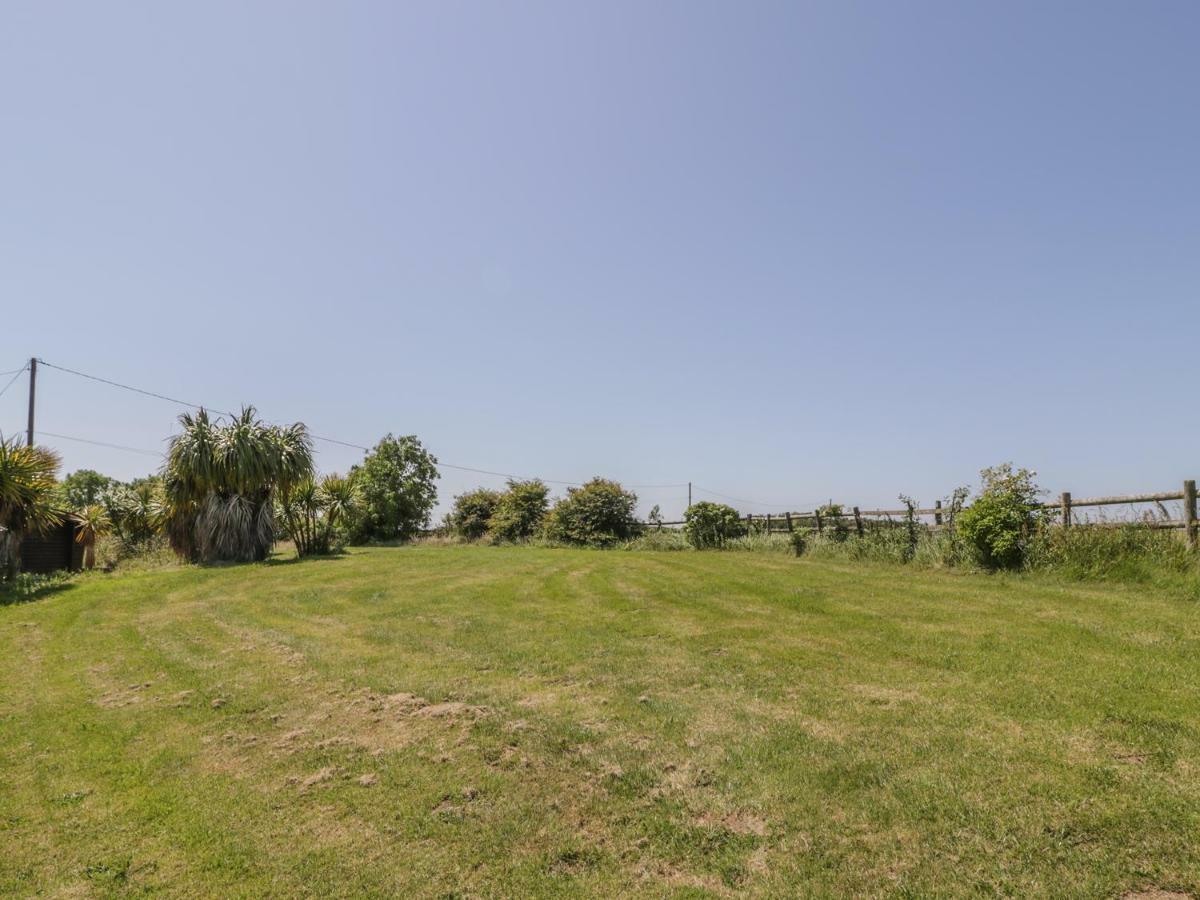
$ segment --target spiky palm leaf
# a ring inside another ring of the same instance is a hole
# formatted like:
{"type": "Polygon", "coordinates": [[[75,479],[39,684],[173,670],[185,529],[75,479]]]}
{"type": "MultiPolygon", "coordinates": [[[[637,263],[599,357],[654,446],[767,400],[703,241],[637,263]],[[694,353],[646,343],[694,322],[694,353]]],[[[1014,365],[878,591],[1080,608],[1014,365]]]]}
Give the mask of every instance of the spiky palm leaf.
{"type": "Polygon", "coordinates": [[[56,477],[60,464],[58,455],[46,448],[24,446],[15,438],[5,440],[0,436],[0,527],[4,533],[3,545],[0,549],[0,572],[15,573],[19,561],[17,557],[21,537],[32,531],[43,531],[62,522],[62,513],[56,508],[55,495],[56,477]]]}
{"type": "Polygon", "coordinates": [[[97,504],[90,504],[72,514],[77,526],[76,541],[84,546],[84,567],[89,570],[95,567],[95,546],[98,538],[106,534],[110,531],[112,523],[108,513],[104,506],[97,504]]]}
{"type": "Polygon", "coordinates": [[[332,474],[318,481],[310,476],[295,483],[286,497],[280,497],[280,513],[284,526],[294,543],[299,556],[328,553],[334,545],[337,524],[357,508],[360,496],[358,488],[352,479],[332,474]]]}
{"type": "Polygon", "coordinates": [[[247,406],[227,424],[211,421],[206,411],[179,417],[184,430],[172,440],[164,472],[165,514],[168,534],[175,551],[197,560],[263,560],[274,543],[274,502],[276,492],[287,493],[293,485],[312,474],[312,445],[305,426],[299,423],[285,428],[266,425],[256,418],[254,407],[247,406]]]}
{"type": "Polygon", "coordinates": [[[16,437],[8,440],[0,439],[0,524],[18,531],[44,530],[62,522],[62,513],[55,508],[53,496],[60,460],[57,454],[47,448],[22,446],[16,437]]]}

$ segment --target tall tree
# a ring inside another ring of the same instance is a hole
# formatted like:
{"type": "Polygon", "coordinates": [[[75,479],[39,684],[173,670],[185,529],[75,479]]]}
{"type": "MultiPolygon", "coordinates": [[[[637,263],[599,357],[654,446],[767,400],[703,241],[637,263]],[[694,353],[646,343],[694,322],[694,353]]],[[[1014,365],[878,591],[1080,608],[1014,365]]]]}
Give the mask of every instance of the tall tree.
{"type": "Polygon", "coordinates": [[[437,497],[435,481],[439,476],[436,458],[424,449],[417,437],[413,435],[398,437],[388,434],[366,455],[363,463],[351,469],[350,476],[356,483],[361,495],[360,509],[353,519],[351,534],[354,541],[410,539],[426,526],[437,497]]]}

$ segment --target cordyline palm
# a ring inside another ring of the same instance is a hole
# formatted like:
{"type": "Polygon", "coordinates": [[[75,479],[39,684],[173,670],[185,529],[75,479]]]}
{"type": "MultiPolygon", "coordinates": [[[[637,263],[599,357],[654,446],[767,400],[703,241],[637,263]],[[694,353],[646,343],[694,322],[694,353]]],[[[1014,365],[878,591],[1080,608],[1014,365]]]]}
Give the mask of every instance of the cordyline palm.
{"type": "Polygon", "coordinates": [[[285,529],[294,542],[298,556],[328,553],[334,546],[338,523],[352,515],[358,506],[360,497],[359,490],[353,479],[332,474],[317,480],[310,477],[296,483],[288,496],[281,498],[280,509],[285,529]]]}
{"type": "Polygon", "coordinates": [[[90,504],[72,514],[77,524],[76,541],[84,547],[84,568],[90,570],[95,567],[95,546],[98,538],[107,534],[111,529],[111,520],[106,509],[100,504],[90,504]]]}
{"type": "Polygon", "coordinates": [[[254,407],[247,407],[227,425],[211,420],[206,410],[179,416],[183,431],[171,440],[163,476],[166,499],[165,521],[172,547],[182,555],[197,561],[233,560],[238,561],[262,560],[268,555],[275,539],[273,515],[276,493],[285,498],[298,482],[312,475],[312,445],[305,426],[301,422],[287,427],[269,426],[256,418],[254,407]]]}
{"type": "Polygon", "coordinates": [[[19,548],[22,537],[32,531],[43,531],[62,522],[62,513],[55,508],[54,493],[60,461],[58,455],[46,448],[22,446],[17,438],[6,440],[0,437],[0,573],[14,574],[19,565],[19,548]]]}

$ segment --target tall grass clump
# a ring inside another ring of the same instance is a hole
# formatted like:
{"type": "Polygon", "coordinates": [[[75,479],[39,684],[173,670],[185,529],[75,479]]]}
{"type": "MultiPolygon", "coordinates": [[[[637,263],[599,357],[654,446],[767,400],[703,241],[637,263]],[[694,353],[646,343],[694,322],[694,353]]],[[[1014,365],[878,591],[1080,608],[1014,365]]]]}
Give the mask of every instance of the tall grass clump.
{"type": "Polygon", "coordinates": [[[1168,577],[1200,575],[1196,554],[1176,532],[1130,523],[1117,527],[1079,525],[1069,528],[1043,528],[1031,543],[1026,563],[1028,570],[1050,572],[1072,579],[1149,583],[1168,577]]]}
{"type": "Polygon", "coordinates": [[[676,551],[693,550],[692,545],[683,531],[676,529],[650,529],[623,544],[622,549],[634,551],[676,551]]]}
{"type": "Polygon", "coordinates": [[[929,566],[942,566],[955,564],[947,558],[948,542],[945,536],[918,525],[915,539],[904,526],[894,525],[882,527],[870,527],[861,535],[831,531],[818,533],[811,531],[804,537],[802,553],[813,558],[832,560],[901,563],[917,563],[929,566]]]}
{"type": "Polygon", "coordinates": [[[774,532],[769,534],[761,531],[753,531],[750,533],[727,539],[723,545],[723,549],[733,551],[781,552],[788,553],[793,551],[793,542],[790,534],[774,532]]]}

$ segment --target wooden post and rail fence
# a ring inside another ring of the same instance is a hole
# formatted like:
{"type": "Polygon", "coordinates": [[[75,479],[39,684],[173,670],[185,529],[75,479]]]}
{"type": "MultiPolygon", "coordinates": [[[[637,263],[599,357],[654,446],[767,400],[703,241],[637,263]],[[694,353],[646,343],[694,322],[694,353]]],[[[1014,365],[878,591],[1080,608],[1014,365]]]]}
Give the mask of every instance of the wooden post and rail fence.
{"type": "MultiPolygon", "coordinates": [[[[1185,480],[1180,491],[1075,499],[1070,492],[1062,492],[1058,500],[1040,504],[1039,508],[1058,513],[1058,524],[1062,527],[1120,527],[1133,526],[1160,529],[1182,530],[1189,545],[1196,548],[1200,534],[1200,522],[1197,515],[1196,480],[1185,480]],[[1154,504],[1165,514],[1160,518],[1145,518],[1127,521],[1078,521],[1074,511],[1080,509],[1135,504],[1154,504]],[[1180,519],[1167,518],[1162,503],[1182,501],[1183,513],[1180,519]]],[[[794,531],[796,527],[809,527],[821,532],[828,528],[853,528],[860,537],[867,528],[903,525],[910,515],[915,519],[933,518],[932,524],[921,522],[924,527],[936,529],[948,526],[947,517],[951,512],[938,501],[931,508],[867,509],[841,507],[840,515],[833,515],[828,507],[811,511],[745,515],[747,531],[769,534],[775,532],[785,533],[794,531]]],[[[677,527],[686,524],[682,521],[654,523],[656,527],[677,527]]]]}

